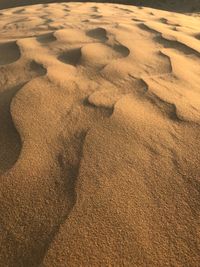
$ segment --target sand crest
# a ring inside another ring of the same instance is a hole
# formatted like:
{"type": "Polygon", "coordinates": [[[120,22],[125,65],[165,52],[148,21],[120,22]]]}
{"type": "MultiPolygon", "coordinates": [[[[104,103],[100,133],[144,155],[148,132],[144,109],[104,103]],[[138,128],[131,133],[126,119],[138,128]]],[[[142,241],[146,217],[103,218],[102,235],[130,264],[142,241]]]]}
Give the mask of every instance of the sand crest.
{"type": "Polygon", "coordinates": [[[0,16],[0,151],[0,266],[59,266],[199,266],[200,258],[200,111],[200,16],[191,16],[148,8],[111,4],[83,3],[58,3],[3,9],[0,16]]]}

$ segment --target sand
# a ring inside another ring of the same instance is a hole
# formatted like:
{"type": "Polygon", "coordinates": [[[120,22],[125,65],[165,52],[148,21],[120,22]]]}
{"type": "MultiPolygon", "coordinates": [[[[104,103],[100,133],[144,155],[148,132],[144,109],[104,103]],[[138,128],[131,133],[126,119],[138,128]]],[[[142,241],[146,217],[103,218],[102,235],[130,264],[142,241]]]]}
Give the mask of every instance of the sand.
{"type": "MultiPolygon", "coordinates": [[[[140,6],[144,6],[159,9],[176,12],[185,13],[189,13],[200,12],[200,1],[198,0],[96,0],[96,2],[100,2],[113,3],[140,6]]],[[[58,3],[63,2],[78,2],[75,0],[70,0],[72,1],[64,0],[66,1],[60,0],[0,0],[0,10],[3,9],[11,7],[18,7],[27,5],[38,4],[46,4],[54,2],[58,3]]],[[[80,2],[95,2],[92,0],[80,0],[80,2]]]]}
{"type": "Polygon", "coordinates": [[[0,266],[18,267],[41,266],[49,267],[78,266],[199,266],[200,257],[200,91],[200,17],[197,13],[192,16],[148,8],[112,4],[82,3],[58,3],[3,9],[0,16],[0,213],[0,266]]]}

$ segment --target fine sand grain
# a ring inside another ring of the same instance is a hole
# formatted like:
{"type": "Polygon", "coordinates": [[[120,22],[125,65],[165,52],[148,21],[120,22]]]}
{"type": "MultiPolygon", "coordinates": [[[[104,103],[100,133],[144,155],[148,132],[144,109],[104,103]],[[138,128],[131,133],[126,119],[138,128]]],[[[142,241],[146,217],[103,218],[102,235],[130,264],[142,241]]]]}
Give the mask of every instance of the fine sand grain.
{"type": "Polygon", "coordinates": [[[0,211],[0,266],[18,267],[111,266],[191,266],[198,267],[200,262],[200,17],[197,13],[192,16],[147,8],[109,4],[85,3],[58,3],[3,9],[0,16],[0,211]]]}

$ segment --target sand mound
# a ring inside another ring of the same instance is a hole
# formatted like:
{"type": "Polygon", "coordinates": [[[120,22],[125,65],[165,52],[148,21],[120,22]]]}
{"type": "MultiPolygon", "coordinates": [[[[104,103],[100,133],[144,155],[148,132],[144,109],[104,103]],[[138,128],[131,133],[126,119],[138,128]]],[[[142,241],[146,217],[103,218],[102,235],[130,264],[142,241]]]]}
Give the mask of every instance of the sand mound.
{"type": "MultiPolygon", "coordinates": [[[[187,13],[192,12],[192,13],[196,12],[200,12],[200,4],[199,0],[96,0],[97,3],[98,2],[103,3],[101,2],[131,5],[139,6],[143,6],[170,11],[176,12],[187,13]]],[[[79,1],[74,0],[68,1],[69,0],[62,1],[64,0],[8,0],[0,0],[0,9],[1,9],[24,6],[36,4],[61,3],[59,2],[77,2],[79,1]]],[[[84,0],[80,0],[79,2],[95,2],[96,1],[91,0],[86,1],[84,0]]],[[[121,7],[126,11],[130,9],[125,7],[121,7]]],[[[24,11],[20,8],[20,12],[24,11]]],[[[97,15],[92,15],[95,16],[99,16],[97,15]]]]}
{"type": "Polygon", "coordinates": [[[128,7],[123,5],[87,3],[63,3],[29,6],[3,10],[0,17],[0,125],[0,177],[1,181],[0,196],[0,266],[195,266],[199,266],[200,258],[200,101],[200,51],[199,32],[200,18],[146,8],[128,7]]]}

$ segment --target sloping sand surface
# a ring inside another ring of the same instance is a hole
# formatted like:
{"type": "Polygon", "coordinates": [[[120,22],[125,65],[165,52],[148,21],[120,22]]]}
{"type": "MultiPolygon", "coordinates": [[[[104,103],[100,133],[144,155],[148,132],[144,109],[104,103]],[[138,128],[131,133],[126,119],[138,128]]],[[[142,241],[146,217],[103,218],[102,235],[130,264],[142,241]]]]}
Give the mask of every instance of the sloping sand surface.
{"type": "Polygon", "coordinates": [[[0,266],[44,266],[49,267],[78,266],[199,266],[200,258],[200,81],[200,16],[189,16],[146,8],[109,4],[85,3],[63,3],[39,5],[2,10],[0,17],[0,152],[0,266]]]}
{"type": "MultiPolygon", "coordinates": [[[[200,12],[200,4],[199,0],[97,0],[96,2],[104,3],[113,3],[130,5],[143,6],[159,9],[161,9],[169,11],[185,13],[192,12],[192,13],[196,12],[200,12]]],[[[78,2],[75,0],[70,0],[72,1],[64,0],[66,1],[60,0],[8,0],[0,0],[0,9],[3,9],[13,7],[28,6],[26,5],[40,4],[57,3],[64,2],[68,3],[69,2],[78,2]]],[[[79,1],[82,2],[94,2],[93,0],[87,0],[89,1],[81,0],[79,1]]]]}

